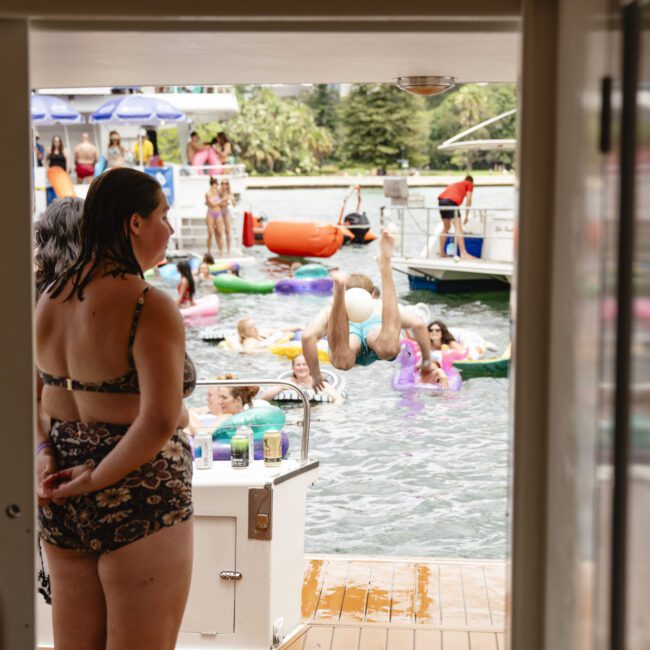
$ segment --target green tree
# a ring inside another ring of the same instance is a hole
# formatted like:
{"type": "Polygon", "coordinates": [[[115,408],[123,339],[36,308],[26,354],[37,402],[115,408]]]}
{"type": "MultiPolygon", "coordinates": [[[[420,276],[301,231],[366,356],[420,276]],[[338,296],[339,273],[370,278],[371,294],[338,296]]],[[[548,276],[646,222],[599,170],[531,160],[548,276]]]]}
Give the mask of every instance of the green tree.
{"type": "Polygon", "coordinates": [[[315,170],[325,155],[329,154],[332,148],[332,137],[328,130],[316,124],[310,108],[303,103],[290,99],[279,98],[270,88],[257,87],[247,96],[243,93],[239,96],[240,104],[240,113],[223,125],[216,123],[201,125],[197,130],[202,137],[213,135],[220,129],[227,132],[238,153],[238,159],[246,164],[250,170],[260,173],[284,172],[289,171],[296,173],[315,170]]]}
{"type": "Polygon", "coordinates": [[[355,86],[341,104],[342,141],[340,153],[345,162],[352,163],[370,164],[384,170],[389,167],[395,167],[401,157],[408,158],[412,166],[421,166],[427,163],[426,149],[428,128],[424,103],[423,99],[405,92],[393,85],[385,84],[364,84],[355,86]]]}
{"type": "Polygon", "coordinates": [[[315,84],[312,89],[303,94],[301,98],[312,111],[314,115],[314,120],[317,125],[326,128],[333,134],[336,132],[339,122],[338,108],[341,100],[338,91],[329,84],[315,84]]]}
{"type": "MultiPolygon", "coordinates": [[[[431,107],[428,113],[431,126],[430,135],[430,166],[436,168],[450,168],[471,169],[475,167],[487,167],[496,162],[513,164],[514,153],[510,151],[459,150],[455,152],[442,152],[437,150],[438,145],[460,132],[517,106],[516,86],[509,84],[464,84],[429,103],[431,107]]],[[[475,139],[514,138],[516,120],[514,114],[472,133],[466,138],[475,139]]]]}

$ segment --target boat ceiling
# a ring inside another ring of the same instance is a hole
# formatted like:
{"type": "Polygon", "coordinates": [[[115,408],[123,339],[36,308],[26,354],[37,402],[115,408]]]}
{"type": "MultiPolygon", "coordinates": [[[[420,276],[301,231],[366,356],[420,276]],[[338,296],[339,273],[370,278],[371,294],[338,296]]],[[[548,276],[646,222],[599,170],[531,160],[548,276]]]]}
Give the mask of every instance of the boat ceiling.
{"type": "Polygon", "coordinates": [[[74,22],[37,20],[31,23],[30,38],[31,83],[33,88],[112,86],[299,83],[392,82],[397,76],[430,74],[454,76],[460,82],[516,82],[518,73],[520,44],[519,22],[515,19],[402,21],[396,33],[394,24],[347,21],[338,23],[210,22],[74,22]]]}

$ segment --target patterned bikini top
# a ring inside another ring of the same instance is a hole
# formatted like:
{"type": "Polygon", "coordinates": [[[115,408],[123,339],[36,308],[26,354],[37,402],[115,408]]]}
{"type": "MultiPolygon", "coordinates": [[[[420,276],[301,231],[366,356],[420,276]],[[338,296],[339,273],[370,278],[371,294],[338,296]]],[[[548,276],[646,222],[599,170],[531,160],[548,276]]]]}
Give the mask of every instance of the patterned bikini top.
{"type": "MultiPolygon", "coordinates": [[[[51,375],[39,369],[39,373],[44,384],[65,388],[72,391],[77,390],[92,392],[127,394],[139,394],[139,382],[133,354],[134,341],[139,319],[144,303],[145,295],[151,287],[146,287],[138,300],[133,317],[130,331],[128,351],[129,369],[123,376],[100,382],[84,382],[66,377],[51,375]]],[[[196,385],[196,371],[193,363],[186,353],[184,365],[183,388],[183,396],[187,397],[192,393],[196,385]]]]}

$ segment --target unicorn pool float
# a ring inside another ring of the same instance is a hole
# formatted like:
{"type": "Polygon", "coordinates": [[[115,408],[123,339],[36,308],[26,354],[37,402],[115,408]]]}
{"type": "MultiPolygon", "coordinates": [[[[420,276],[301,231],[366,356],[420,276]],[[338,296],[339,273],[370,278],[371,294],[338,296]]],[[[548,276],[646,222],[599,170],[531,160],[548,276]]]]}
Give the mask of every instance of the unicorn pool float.
{"type": "Polygon", "coordinates": [[[446,390],[458,391],[462,385],[462,381],[459,371],[453,367],[453,362],[464,358],[468,354],[449,349],[442,350],[441,366],[448,378],[448,389],[444,389],[440,384],[422,381],[419,368],[422,360],[422,356],[419,347],[416,342],[410,339],[402,339],[401,348],[396,360],[401,366],[392,381],[392,387],[397,390],[421,389],[433,392],[442,392],[446,390]]]}

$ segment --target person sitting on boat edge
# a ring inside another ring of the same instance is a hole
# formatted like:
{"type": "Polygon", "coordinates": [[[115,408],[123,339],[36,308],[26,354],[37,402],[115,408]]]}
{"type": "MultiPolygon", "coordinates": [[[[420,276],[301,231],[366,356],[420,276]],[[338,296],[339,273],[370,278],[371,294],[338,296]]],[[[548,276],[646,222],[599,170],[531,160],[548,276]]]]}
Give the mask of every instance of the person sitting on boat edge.
{"type": "Polygon", "coordinates": [[[291,327],[268,329],[259,329],[254,319],[250,317],[243,317],[237,323],[237,331],[242,353],[252,353],[278,341],[281,337],[290,337],[300,328],[296,326],[291,327]]]}
{"type": "MultiPolygon", "coordinates": [[[[293,375],[291,379],[301,388],[306,389],[314,389],[314,384],[313,379],[310,373],[309,368],[304,355],[299,354],[291,360],[293,375]]],[[[324,382],[323,391],[331,398],[331,402],[338,405],[343,403],[343,398],[339,392],[328,382],[324,382]]],[[[262,396],[262,399],[269,401],[276,397],[280,393],[288,389],[286,386],[276,386],[266,391],[262,396]]]]}
{"type": "Polygon", "coordinates": [[[446,256],[445,249],[451,226],[452,218],[454,223],[455,239],[460,250],[460,257],[466,259],[475,259],[475,257],[467,252],[464,240],[459,208],[465,200],[465,216],[464,223],[468,222],[468,208],[472,206],[473,184],[473,176],[467,175],[464,180],[447,186],[443,192],[438,196],[438,200],[440,212],[443,223],[443,231],[440,237],[440,254],[442,258],[446,256]]]}
{"type": "Polygon", "coordinates": [[[178,297],[177,298],[177,305],[180,307],[189,307],[195,305],[194,296],[196,290],[196,286],[190,265],[188,260],[182,260],[177,263],[177,269],[181,276],[179,284],[177,286],[178,297]]]}
{"type": "Polygon", "coordinates": [[[331,362],[336,369],[348,370],[355,365],[369,365],[377,360],[394,360],[400,351],[400,336],[403,328],[411,328],[422,353],[422,376],[424,380],[430,380],[433,365],[430,359],[430,343],[425,323],[419,316],[399,306],[391,266],[391,256],[395,238],[387,229],[381,233],[378,262],[381,278],[382,301],[374,299],[373,313],[365,321],[357,323],[349,321],[345,303],[345,289],[362,288],[372,295],[374,286],[370,278],[362,274],[354,274],[348,277],[339,271],[332,274],[334,284],[332,305],[322,310],[316,318],[305,330],[302,337],[302,349],[312,377],[314,389],[319,391],[324,389],[324,381],[319,367],[317,341],[327,333],[331,362]]]}

